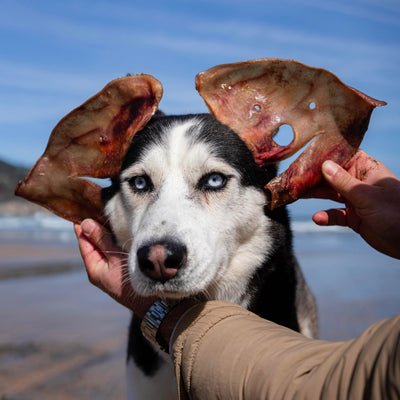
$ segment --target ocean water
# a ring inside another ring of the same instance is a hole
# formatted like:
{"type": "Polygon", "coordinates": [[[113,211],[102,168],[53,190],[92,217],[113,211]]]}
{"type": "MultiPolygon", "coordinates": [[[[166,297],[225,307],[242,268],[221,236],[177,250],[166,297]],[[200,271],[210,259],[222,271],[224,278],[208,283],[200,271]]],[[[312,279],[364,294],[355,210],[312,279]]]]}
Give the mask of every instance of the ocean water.
{"type": "MultiPolygon", "coordinates": [[[[0,240],[35,240],[53,243],[69,243],[76,240],[72,227],[72,223],[51,214],[43,213],[36,213],[36,214],[25,216],[18,216],[10,215],[0,216],[0,240]]],[[[347,229],[342,227],[319,227],[310,220],[303,219],[294,219],[292,222],[292,228],[295,235],[310,234],[319,234],[337,235],[349,233],[347,229]]]]}
{"type": "Polygon", "coordinates": [[[10,215],[0,216],[0,241],[27,240],[39,241],[49,243],[50,245],[55,243],[58,244],[62,243],[67,244],[76,240],[74,235],[72,223],[51,214],[43,213],[36,213],[36,214],[25,216],[18,216],[10,215]]]}
{"type": "Polygon", "coordinates": [[[294,234],[294,245],[296,254],[306,279],[316,299],[319,313],[320,337],[329,340],[346,340],[357,336],[373,323],[400,313],[400,261],[389,257],[377,252],[362,240],[359,235],[347,229],[332,231],[308,231],[304,229],[294,234]]]}
{"type": "MultiPolygon", "coordinates": [[[[321,337],[325,339],[342,340],[358,335],[372,323],[381,319],[400,313],[400,261],[378,253],[369,246],[356,234],[347,228],[339,227],[318,227],[310,219],[294,217],[292,223],[294,239],[294,249],[306,279],[317,300],[321,330],[321,337]]],[[[17,243],[37,244],[62,247],[77,252],[76,239],[70,222],[48,214],[35,214],[37,215],[19,217],[0,216],[0,244],[17,243]]],[[[2,265],[0,252],[0,269],[2,265]]]]}

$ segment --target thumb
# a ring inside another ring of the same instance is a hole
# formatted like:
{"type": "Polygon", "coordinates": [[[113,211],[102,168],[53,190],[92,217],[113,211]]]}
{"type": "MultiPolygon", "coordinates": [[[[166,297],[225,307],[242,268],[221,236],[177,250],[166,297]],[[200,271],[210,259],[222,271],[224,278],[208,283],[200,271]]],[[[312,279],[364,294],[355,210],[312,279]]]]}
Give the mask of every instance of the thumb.
{"type": "Polygon", "coordinates": [[[367,193],[370,189],[368,185],[355,178],[340,166],[331,160],[327,160],[322,165],[322,172],[324,177],[329,184],[334,189],[353,205],[354,207],[361,208],[365,208],[365,199],[368,198],[367,193]]]}

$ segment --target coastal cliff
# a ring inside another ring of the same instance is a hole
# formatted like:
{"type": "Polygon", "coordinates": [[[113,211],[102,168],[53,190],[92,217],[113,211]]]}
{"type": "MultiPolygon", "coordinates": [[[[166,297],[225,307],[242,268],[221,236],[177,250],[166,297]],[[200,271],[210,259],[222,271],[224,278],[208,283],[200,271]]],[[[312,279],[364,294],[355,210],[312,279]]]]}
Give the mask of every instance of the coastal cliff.
{"type": "Polygon", "coordinates": [[[27,215],[39,212],[47,212],[44,208],[29,202],[21,198],[15,196],[14,193],[15,188],[19,180],[23,180],[28,173],[29,169],[21,166],[17,166],[4,161],[0,160],[0,215],[10,214],[15,215],[27,215]]]}

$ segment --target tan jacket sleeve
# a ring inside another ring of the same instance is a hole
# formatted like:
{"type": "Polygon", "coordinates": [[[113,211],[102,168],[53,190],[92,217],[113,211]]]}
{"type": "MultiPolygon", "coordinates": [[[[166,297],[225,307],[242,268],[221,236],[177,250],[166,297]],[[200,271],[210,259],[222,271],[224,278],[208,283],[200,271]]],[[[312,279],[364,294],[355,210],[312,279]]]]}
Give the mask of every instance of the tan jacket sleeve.
{"type": "Polygon", "coordinates": [[[372,326],[358,338],[345,342],[331,342],[309,339],[291,330],[262,319],[239,306],[224,302],[214,301],[201,304],[189,310],[179,322],[174,333],[171,346],[178,386],[180,399],[277,399],[400,399],[400,315],[377,323],[372,326]]]}

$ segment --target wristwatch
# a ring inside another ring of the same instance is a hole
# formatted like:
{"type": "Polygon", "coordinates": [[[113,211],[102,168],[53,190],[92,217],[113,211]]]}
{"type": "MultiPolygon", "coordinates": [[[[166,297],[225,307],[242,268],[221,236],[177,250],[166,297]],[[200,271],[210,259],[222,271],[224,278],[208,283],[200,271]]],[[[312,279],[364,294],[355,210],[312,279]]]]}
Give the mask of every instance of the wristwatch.
{"type": "Polygon", "coordinates": [[[168,300],[168,304],[165,300],[157,300],[150,308],[143,319],[141,325],[141,330],[144,337],[151,343],[165,352],[169,353],[169,345],[163,339],[158,336],[159,330],[160,325],[164,318],[181,300],[173,301],[168,300]]]}
{"type": "Polygon", "coordinates": [[[159,334],[160,326],[167,314],[176,308],[175,314],[171,316],[167,330],[164,334],[170,329],[170,334],[172,334],[172,330],[184,314],[190,309],[200,303],[200,299],[193,297],[189,298],[177,299],[162,299],[155,301],[146,314],[141,323],[141,330],[144,337],[151,343],[158,348],[167,353],[169,353],[169,342],[159,334]]]}

